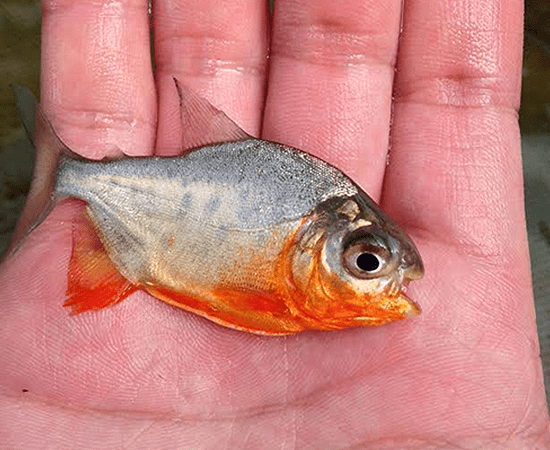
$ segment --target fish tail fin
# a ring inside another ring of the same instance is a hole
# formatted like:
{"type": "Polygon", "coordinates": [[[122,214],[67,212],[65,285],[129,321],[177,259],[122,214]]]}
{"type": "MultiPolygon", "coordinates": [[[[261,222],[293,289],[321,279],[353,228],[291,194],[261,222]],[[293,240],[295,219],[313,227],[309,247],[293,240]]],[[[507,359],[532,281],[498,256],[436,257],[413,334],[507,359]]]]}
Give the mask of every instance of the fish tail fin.
{"type": "Polygon", "coordinates": [[[60,162],[63,158],[81,158],[69,149],[58,137],[36,101],[35,97],[29,89],[16,85],[12,86],[16,99],[17,108],[27,135],[35,147],[36,157],[31,187],[23,210],[12,238],[7,254],[13,254],[21,245],[25,237],[43,221],[51,211],[59,199],[55,194],[54,190],[57,176],[57,172],[60,162]]]}

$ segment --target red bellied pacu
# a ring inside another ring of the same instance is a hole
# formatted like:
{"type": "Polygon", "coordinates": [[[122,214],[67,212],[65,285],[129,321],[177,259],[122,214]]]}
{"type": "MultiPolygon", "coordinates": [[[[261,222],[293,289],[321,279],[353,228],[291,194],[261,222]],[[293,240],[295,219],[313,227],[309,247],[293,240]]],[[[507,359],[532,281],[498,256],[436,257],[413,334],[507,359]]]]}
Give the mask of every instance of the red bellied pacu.
{"type": "MultiPolygon", "coordinates": [[[[186,142],[193,148],[176,157],[126,157],[97,161],[85,159],[72,152],[58,137],[38,106],[36,116],[37,165],[28,203],[17,230],[11,252],[16,251],[26,235],[42,221],[55,204],[70,197],[86,201],[87,230],[75,232],[69,266],[66,304],[75,314],[116,304],[140,288],[168,304],[199,314],[219,324],[244,331],[268,335],[285,335],[309,329],[328,330],[383,324],[419,314],[419,307],[402,292],[408,282],[423,276],[422,260],[413,242],[358,185],[333,166],[302,151],[281,144],[253,138],[203,98],[176,82],[186,142]]],[[[32,94],[21,87],[14,88],[21,104],[32,94]]]]}

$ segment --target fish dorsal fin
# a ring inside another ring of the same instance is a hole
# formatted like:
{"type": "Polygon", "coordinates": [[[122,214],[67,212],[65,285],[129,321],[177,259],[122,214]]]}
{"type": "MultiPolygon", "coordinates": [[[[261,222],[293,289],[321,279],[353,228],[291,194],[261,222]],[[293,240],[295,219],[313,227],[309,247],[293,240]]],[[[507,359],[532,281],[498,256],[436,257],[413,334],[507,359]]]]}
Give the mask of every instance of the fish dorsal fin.
{"type": "Polygon", "coordinates": [[[223,112],[218,109],[205,99],[197,94],[174,78],[175,83],[179,98],[182,129],[182,151],[215,143],[237,141],[250,139],[253,138],[241,128],[223,112]]]}

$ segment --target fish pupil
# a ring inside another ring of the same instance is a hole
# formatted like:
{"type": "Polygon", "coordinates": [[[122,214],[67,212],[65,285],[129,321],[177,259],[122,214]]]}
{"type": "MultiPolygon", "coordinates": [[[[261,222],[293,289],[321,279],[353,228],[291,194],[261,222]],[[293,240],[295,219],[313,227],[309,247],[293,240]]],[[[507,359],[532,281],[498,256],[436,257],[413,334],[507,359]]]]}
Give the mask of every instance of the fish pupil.
{"type": "Polygon", "coordinates": [[[356,260],[357,267],[362,270],[366,272],[371,272],[376,271],[380,267],[380,263],[379,259],[375,254],[369,253],[361,253],[356,260]]]}

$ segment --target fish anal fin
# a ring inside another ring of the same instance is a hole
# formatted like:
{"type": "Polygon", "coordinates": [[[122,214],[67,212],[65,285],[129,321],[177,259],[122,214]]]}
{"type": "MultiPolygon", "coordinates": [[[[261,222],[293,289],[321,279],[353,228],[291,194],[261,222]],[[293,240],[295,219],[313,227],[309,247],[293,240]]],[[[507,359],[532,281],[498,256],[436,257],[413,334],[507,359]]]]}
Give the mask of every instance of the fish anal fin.
{"type": "Polygon", "coordinates": [[[179,98],[182,129],[182,150],[188,150],[194,148],[216,143],[245,140],[253,138],[241,128],[223,112],[215,107],[204,98],[200,96],[174,78],[175,83],[179,98]]]}
{"type": "Polygon", "coordinates": [[[71,308],[72,313],[76,314],[91,310],[96,310],[111,306],[120,302],[138,289],[136,285],[122,276],[109,258],[105,249],[96,234],[91,224],[80,222],[73,227],[73,247],[69,267],[67,291],[67,299],[63,306],[71,308]]]}

